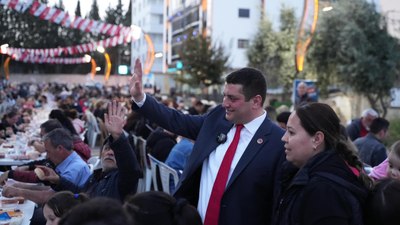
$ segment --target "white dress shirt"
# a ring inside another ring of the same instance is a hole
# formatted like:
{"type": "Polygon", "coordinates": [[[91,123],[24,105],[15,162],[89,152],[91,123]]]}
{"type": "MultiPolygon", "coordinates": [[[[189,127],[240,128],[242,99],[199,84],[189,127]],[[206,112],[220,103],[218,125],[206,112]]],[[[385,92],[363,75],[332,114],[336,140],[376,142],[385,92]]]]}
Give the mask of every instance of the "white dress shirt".
{"type": "MultiPolygon", "coordinates": [[[[211,193],[218,171],[223,159],[226,152],[233,139],[236,130],[236,126],[233,126],[229,131],[227,135],[227,141],[219,145],[209,156],[203,163],[202,167],[200,187],[199,193],[198,210],[204,223],[205,216],[207,209],[208,204],[211,193]]],[[[266,118],[266,111],[262,115],[254,119],[250,122],[244,125],[241,131],[240,136],[239,142],[234,156],[229,173],[228,180],[227,184],[235,168],[247,147],[256,132],[266,118]]],[[[249,148],[248,151],[252,151],[249,148]]]]}

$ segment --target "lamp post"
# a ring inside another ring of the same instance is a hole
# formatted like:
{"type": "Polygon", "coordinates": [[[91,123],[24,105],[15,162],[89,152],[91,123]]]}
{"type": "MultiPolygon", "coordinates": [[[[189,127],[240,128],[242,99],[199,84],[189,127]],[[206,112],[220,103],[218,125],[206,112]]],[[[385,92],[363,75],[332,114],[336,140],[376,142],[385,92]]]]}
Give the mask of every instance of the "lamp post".
{"type": "MultiPolygon", "coordinates": [[[[3,69],[4,67],[4,71],[5,75],[2,77],[8,78],[8,72],[7,74],[8,68],[8,63],[7,66],[7,70],[6,67],[6,63],[4,63],[4,55],[7,54],[9,45],[7,44],[3,44],[1,45],[0,46],[1,61],[1,65],[3,69]]],[[[8,61],[10,60],[5,60],[8,61]]],[[[1,72],[0,74],[2,74],[1,72]]]]}
{"type": "Polygon", "coordinates": [[[108,81],[111,71],[112,64],[110,60],[109,54],[106,52],[105,51],[104,47],[100,46],[98,46],[97,49],[97,51],[103,54],[105,59],[105,78],[104,76],[105,81],[108,81]]]}

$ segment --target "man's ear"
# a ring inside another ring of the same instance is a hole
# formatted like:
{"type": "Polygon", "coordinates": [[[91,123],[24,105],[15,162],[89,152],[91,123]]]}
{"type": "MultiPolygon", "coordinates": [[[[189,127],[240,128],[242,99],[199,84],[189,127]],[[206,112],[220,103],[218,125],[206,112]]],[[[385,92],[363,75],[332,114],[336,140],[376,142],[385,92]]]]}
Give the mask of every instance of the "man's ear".
{"type": "Polygon", "coordinates": [[[259,107],[263,107],[262,97],[259,95],[255,95],[257,96],[252,97],[250,101],[251,101],[254,103],[252,104],[259,107]]]}

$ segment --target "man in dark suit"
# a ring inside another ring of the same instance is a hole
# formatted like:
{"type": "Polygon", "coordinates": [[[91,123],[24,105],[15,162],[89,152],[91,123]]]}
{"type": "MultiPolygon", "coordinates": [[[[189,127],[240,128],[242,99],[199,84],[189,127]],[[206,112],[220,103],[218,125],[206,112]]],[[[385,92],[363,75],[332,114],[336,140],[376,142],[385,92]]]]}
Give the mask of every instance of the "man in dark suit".
{"type": "Polygon", "coordinates": [[[223,103],[204,115],[198,116],[186,115],[157,103],[155,99],[143,93],[142,84],[142,72],[140,60],[136,60],[134,73],[130,81],[130,93],[134,102],[133,108],[152,121],[166,129],[195,141],[192,153],[186,165],[174,196],[178,198],[185,198],[198,209],[205,225],[241,225],[245,224],[258,225],[266,225],[270,224],[274,195],[278,185],[277,181],[280,167],[284,159],[284,145],[281,139],[284,131],[276,125],[270,121],[263,107],[266,96],[266,82],[262,73],[256,69],[246,68],[233,72],[227,76],[223,94],[224,94],[223,103]],[[237,140],[236,133],[240,136],[232,161],[228,166],[228,178],[222,189],[222,196],[215,198],[214,192],[219,180],[220,173],[225,162],[225,153],[230,151],[232,140],[237,140]],[[217,203],[217,215],[211,216],[216,210],[209,210],[210,206],[217,203]]]}

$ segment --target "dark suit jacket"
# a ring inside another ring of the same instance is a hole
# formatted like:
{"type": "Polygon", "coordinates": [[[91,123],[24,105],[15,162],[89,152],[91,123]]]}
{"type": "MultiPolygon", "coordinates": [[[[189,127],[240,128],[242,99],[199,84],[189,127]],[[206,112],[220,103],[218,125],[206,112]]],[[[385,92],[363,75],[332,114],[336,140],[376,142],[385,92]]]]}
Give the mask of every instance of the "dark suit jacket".
{"type": "MultiPolygon", "coordinates": [[[[285,156],[284,151],[284,145],[280,138],[284,135],[284,131],[270,121],[267,117],[257,131],[238,163],[229,181],[221,202],[221,207],[219,221],[219,225],[265,225],[270,224],[272,208],[275,193],[278,189],[278,175],[285,156]]],[[[183,197],[196,207],[198,202],[201,172],[203,162],[219,144],[216,139],[219,134],[227,134],[233,124],[225,119],[225,110],[222,106],[218,106],[214,109],[205,115],[197,116],[186,115],[157,103],[152,97],[148,96],[143,106],[139,110],[134,103],[133,108],[162,127],[179,135],[195,140],[195,144],[191,155],[186,165],[174,196],[178,198],[183,197]]]]}

